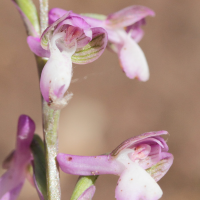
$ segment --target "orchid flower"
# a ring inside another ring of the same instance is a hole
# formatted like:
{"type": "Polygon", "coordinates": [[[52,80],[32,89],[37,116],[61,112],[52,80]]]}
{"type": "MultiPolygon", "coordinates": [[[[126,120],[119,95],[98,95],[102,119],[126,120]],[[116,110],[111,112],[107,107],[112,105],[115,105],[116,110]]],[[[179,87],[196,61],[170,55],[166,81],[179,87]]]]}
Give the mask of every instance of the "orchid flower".
{"type": "MultiPolygon", "coordinates": [[[[117,53],[119,58],[120,64],[127,77],[131,79],[137,78],[142,81],[147,81],[149,78],[149,71],[147,62],[143,52],[137,43],[140,41],[144,34],[142,28],[141,30],[141,25],[145,24],[145,16],[154,16],[154,12],[150,9],[146,7],[142,6],[130,6],[107,16],[95,14],[84,14],[83,16],[86,21],[93,27],[102,27],[107,31],[108,35],[108,41],[109,39],[108,47],[116,53],[117,53]]],[[[58,8],[54,8],[49,11],[49,23],[52,23],[60,17],[64,15],[67,11],[58,8]]],[[[73,15],[78,16],[77,14],[73,13],[73,15]]]]}
{"type": "Polygon", "coordinates": [[[168,152],[168,147],[164,139],[159,136],[168,133],[165,131],[159,131],[157,132],[150,132],[131,138],[127,140],[122,143],[108,155],[92,156],[78,156],[67,154],[59,153],[57,157],[58,162],[60,167],[65,173],[77,175],[82,175],[86,176],[90,175],[111,174],[120,176],[117,185],[115,192],[115,198],[118,200],[156,200],[162,197],[162,190],[156,182],[160,180],[167,172],[171,166],[173,162],[173,155],[168,152]]]}
{"type": "Polygon", "coordinates": [[[25,179],[27,175],[27,168],[30,164],[32,159],[32,155],[30,149],[30,145],[33,138],[34,133],[35,129],[35,125],[31,118],[25,115],[21,115],[19,118],[18,125],[17,137],[16,148],[14,152],[11,157],[13,158],[7,167],[3,166],[6,168],[8,167],[8,170],[1,176],[0,181],[0,200],[15,200],[19,194],[20,191],[24,183],[25,179]]]}
{"type": "Polygon", "coordinates": [[[41,76],[40,84],[40,88],[43,96],[46,101],[50,104],[54,103],[60,105],[65,104],[63,97],[69,86],[71,81],[72,75],[72,62],[78,64],[84,64],[92,62],[98,58],[103,52],[107,44],[107,35],[106,31],[102,28],[92,28],[84,19],[79,16],[71,16],[71,12],[67,12],[67,13],[53,23],[45,30],[40,38],[29,36],[27,40],[30,48],[37,55],[41,57],[45,57],[49,58],[46,64],[43,69],[41,76]]]}

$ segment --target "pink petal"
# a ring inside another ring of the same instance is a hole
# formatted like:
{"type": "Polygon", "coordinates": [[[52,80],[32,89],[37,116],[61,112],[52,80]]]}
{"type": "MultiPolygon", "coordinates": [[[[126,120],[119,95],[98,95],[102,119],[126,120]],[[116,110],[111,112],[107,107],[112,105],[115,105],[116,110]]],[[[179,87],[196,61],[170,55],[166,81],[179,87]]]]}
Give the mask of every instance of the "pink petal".
{"type": "MultiPolygon", "coordinates": [[[[90,63],[94,61],[100,57],[104,51],[106,47],[107,43],[107,32],[102,28],[98,27],[96,28],[91,28],[92,34],[92,39],[87,45],[82,48],[77,48],[77,49],[75,53],[72,57],[72,62],[78,64],[85,64],[90,63]]],[[[83,45],[88,40],[82,41],[78,40],[79,45],[81,44],[83,45]]]]}
{"type": "MultiPolygon", "coordinates": [[[[58,8],[54,8],[50,10],[49,13],[49,24],[51,24],[64,15],[68,12],[69,11],[67,11],[63,9],[58,8]]],[[[75,13],[71,12],[70,16],[75,16],[83,18],[85,21],[93,27],[102,27],[103,25],[103,20],[99,20],[91,17],[88,17],[84,15],[79,15],[75,13]]]]}
{"type": "Polygon", "coordinates": [[[108,155],[94,156],[77,156],[68,154],[64,154],[60,153],[57,155],[57,159],[60,167],[62,171],[69,174],[80,175],[87,175],[85,176],[91,175],[108,174],[112,174],[119,175],[124,170],[124,166],[108,155]]]}
{"type": "Polygon", "coordinates": [[[36,37],[29,36],[28,38],[27,36],[27,42],[29,46],[29,47],[33,53],[40,57],[45,57],[49,58],[50,56],[50,51],[48,50],[43,49],[40,43],[40,38],[36,38],[36,37]]]}
{"type": "Polygon", "coordinates": [[[164,152],[162,153],[161,154],[162,157],[160,161],[148,169],[147,170],[148,173],[153,177],[155,181],[159,181],[168,171],[173,163],[173,159],[174,159],[173,155],[169,153],[164,152]]]}
{"type": "Polygon", "coordinates": [[[70,84],[72,75],[72,64],[71,57],[69,56],[65,56],[61,53],[59,51],[55,53],[54,54],[54,55],[50,57],[43,69],[41,75],[40,83],[40,87],[42,95],[46,102],[51,102],[53,97],[55,96],[57,98],[62,98],[64,95],[70,84]]]}
{"type": "Polygon", "coordinates": [[[56,21],[58,19],[67,13],[69,12],[63,9],[58,8],[54,8],[50,10],[48,14],[49,22],[50,25],[56,21]]]}
{"type": "Polygon", "coordinates": [[[151,150],[150,154],[146,158],[139,161],[138,163],[143,169],[147,169],[159,162],[161,159],[161,146],[157,144],[155,145],[151,145],[151,150]]]}
{"type": "Polygon", "coordinates": [[[96,189],[97,188],[93,185],[91,186],[83,192],[83,194],[76,200],[92,200],[93,197],[96,189]]]}
{"type": "Polygon", "coordinates": [[[49,48],[48,44],[49,42],[49,37],[54,33],[52,32],[56,29],[54,28],[57,28],[58,24],[64,20],[67,19],[67,18],[70,14],[70,12],[67,12],[66,14],[57,20],[48,27],[46,28],[41,37],[41,45],[44,49],[48,50],[49,48]]]}
{"type": "Polygon", "coordinates": [[[127,35],[126,39],[125,37],[124,39],[124,43],[122,47],[119,52],[119,57],[121,66],[127,77],[131,79],[137,78],[141,81],[147,81],[149,78],[149,70],[147,62],[145,56],[143,52],[136,42],[129,36],[127,35]]]}
{"type": "Polygon", "coordinates": [[[133,24],[139,21],[147,16],[155,16],[154,11],[146,7],[142,6],[131,6],[126,8],[125,8],[119,11],[109,15],[108,16],[105,23],[107,27],[114,29],[115,28],[122,28],[133,24]]]}
{"type": "Polygon", "coordinates": [[[144,32],[141,27],[143,25],[146,23],[145,20],[146,19],[143,19],[139,21],[132,25],[127,27],[126,30],[127,33],[131,33],[131,37],[138,43],[142,38],[144,34],[144,32]]]}
{"type": "Polygon", "coordinates": [[[118,147],[111,152],[111,156],[115,156],[119,153],[124,149],[129,148],[136,144],[142,143],[145,139],[153,137],[153,138],[155,137],[156,138],[157,136],[169,134],[168,133],[167,131],[158,131],[156,132],[150,132],[144,133],[140,135],[130,138],[121,143],[118,147]]]}
{"type": "Polygon", "coordinates": [[[106,21],[97,19],[89,17],[88,17],[84,15],[81,15],[82,18],[92,27],[104,27],[105,26],[105,22],[106,21]]]}
{"type": "Polygon", "coordinates": [[[118,181],[118,183],[115,192],[115,196],[117,200],[155,200],[159,199],[162,195],[162,191],[159,186],[151,176],[141,167],[135,162],[134,163],[131,159],[130,161],[130,155],[135,151],[131,149],[126,149],[122,151],[121,151],[119,155],[116,158],[117,161],[122,163],[125,167],[125,169],[122,173],[118,181]]]}
{"type": "Polygon", "coordinates": [[[156,200],[162,197],[162,191],[158,184],[155,181],[145,170],[140,167],[135,163],[130,163],[129,167],[126,169],[124,171],[121,175],[118,181],[118,183],[115,192],[115,198],[118,200],[156,200]]]}

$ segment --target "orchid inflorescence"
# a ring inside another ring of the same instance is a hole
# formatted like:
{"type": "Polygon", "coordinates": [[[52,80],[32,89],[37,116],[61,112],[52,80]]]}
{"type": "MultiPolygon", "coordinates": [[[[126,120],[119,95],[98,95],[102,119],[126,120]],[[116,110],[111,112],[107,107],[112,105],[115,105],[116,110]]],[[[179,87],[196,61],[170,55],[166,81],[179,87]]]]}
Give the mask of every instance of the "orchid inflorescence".
{"type": "Polygon", "coordinates": [[[73,68],[72,63],[81,64],[91,63],[100,57],[106,48],[112,51],[118,55],[121,68],[128,78],[132,79],[136,78],[143,82],[149,80],[149,69],[145,56],[138,43],[142,38],[144,33],[141,26],[145,24],[145,17],[155,15],[151,9],[143,6],[130,6],[107,16],[93,13],[79,14],[58,8],[51,9],[48,14],[48,19],[45,10],[44,5],[48,6],[47,1],[42,1],[40,21],[42,27],[45,23],[49,24],[43,32],[39,24],[35,7],[31,0],[13,0],[25,23],[28,35],[27,42],[31,50],[36,56],[40,78],[40,88],[43,99],[44,144],[38,135],[34,134],[35,130],[35,122],[29,117],[23,114],[19,117],[16,143],[16,147],[6,159],[3,164],[3,167],[8,170],[0,177],[0,200],[16,200],[26,178],[35,187],[41,200],[60,200],[60,192],[58,164],[62,171],[66,173],[80,176],[71,198],[73,200],[91,200],[95,192],[96,188],[94,184],[99,175],[104,174],[113,174],[119,176],[115,192],[115,198],[118,200],[155,200],[160,199],[163,193],[157,182],[167,173],[173,162],[173,155],[168,152],[168,147],[161,135],[168,135],[167,131],[148,132],[128,139],[123,142],[110,153],[94,156],[80,156],[61,153],[57,153],[57,132],[60,110],[64,108],[72,97],[72,94],[67,92],[71,82],[73,73],[73,68]]]}

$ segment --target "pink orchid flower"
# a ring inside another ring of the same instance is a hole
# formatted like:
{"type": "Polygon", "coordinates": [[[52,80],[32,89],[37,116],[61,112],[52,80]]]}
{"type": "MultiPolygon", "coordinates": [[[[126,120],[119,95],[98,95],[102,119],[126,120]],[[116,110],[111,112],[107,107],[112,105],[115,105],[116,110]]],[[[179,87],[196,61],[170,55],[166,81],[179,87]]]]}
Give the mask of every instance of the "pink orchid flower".
{"type": "Polygon", "coordinates": [[[129,139],[120,144],[119,146],[108,155],[92,156],[78,156],[60,153],[57,157],[58,162],[61,169],[66,173],[70,174],[87,176],[89,175],[112,174],[120,176],[117,185],[115,192],[115,198],[118,200],[156,200],[162,197],[162,190],[156,182],[160,180],[167,172],[171,166],[173,162],[173,155],[168,152],[168,147],[164,139],[159,136],[168,133],[165,131],[159,131],[157,132],[149,132],[129,139]]]}
{"type": "Polygon", "coordinates": [[[31,50],[37,55],[41,57],[45,57],[49,58],[41,74],[40,87],[43,96],[46,101],[50,104],[53,102],[58,103],[64,99],[62,99],[70,84],[72,76],[72,62],[78,64],[84,64],[92,62],[98,58],[103,52],[107,44],[107,33],[103,28],[99,27],[100,28],[91,27],[84,19],[79,16],[72,16],[71,12],[67,12],[60,18],[59,18],[53,23],[45,30],[40,38],[29,36],[27,41],[31,50]]]}
{"type": "MultiPolygon", "coordinates": [[[[144,34],[142,28],[141,30],[141,25],[145,24],[145,16],[155,16],[154,12],[150,9],[146,7],[142,6],[130,6],[110,15],[106,16],[94,14],[84,14],[82,17],[93,27],[102,27],[107,31],[108,35],[108,41],[109,39],[108,47],[116,53],[117,53],[119,58],[120,64],[127,77],[131,79],[137,78],[142,81],[147,81],[149,78],[149,70],[147,62],[143,52],[137,43],[140,41],[144,34]]],[[[60,17],[64,15],[67,11],[57,8],[53,8],[49,13],[49,23],[52,23],[60,17]]],[[[79,16],[77,14],[73,13],[75,16],[79,16]]]]}
{"type": "Polygon", "coordinates": [[[12,155],[12,160],[9,164],[7,172],[6,172],[1,176],[0,181],[0,200],[14,200],[17,198],[27,176],[27,167],[31,164],[32,156],[30,149],[30,145],[33,138],[34,133],[35,129],[35,125],[32,119],[25,115],[21,115],[18,122],[17,140],[16,144],[16,148],[13,154],[12,155]]]}

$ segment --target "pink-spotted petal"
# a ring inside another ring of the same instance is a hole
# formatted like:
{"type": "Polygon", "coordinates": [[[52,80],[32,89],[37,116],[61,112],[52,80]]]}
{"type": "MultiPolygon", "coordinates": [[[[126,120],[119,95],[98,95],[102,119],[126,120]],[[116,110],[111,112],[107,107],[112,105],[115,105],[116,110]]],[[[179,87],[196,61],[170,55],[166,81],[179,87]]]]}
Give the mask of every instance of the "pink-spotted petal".
{"type": "Polygon", "coordinates": [[[135,163],[130,163],[128,167],[124,170],[119,179],[118,182],[115,192],[115,198],[118,200],[158,200],[162,195],[162,191],[158,184],[155,181],[145,170],[140,167],[135,163]]]}
{"type": "Polygon", "coordinates": [[[145,56],[143,52],[136,42],[129,36],[127,35],[126,39],[125,37],[124,39],[124,43],[122,47],[119,52],[119,57],[121,66],[127,77],[131,79],[137,78],[141,81],[147,81],[149,78],[149,70],[147,62],[145,56]]]}
{"type": "Polygon", "coordinates": [[[27,36],[27,42],[29,46],[29,47],[33,53],[40,57],[44,57],[49,58],[50,56],[50,51],[48,50],[43,49],[40,43],[40,38],[36,38],[36,37],[29,36],[28,38],[27,36]]]}
{"type": "Polygon", "coordinates": [[[62,171],[69,174],[78,175],[87,175],[85,176],[91,175],[108,174],[112,174],[119,175],[124,170],[124,166],[120,163],[108,155],[94,156],[78,156],[67,154],[58,153],[57,160],[62,171]]]}
{"type": "Polygon", "coordinates": [[[109,15],[105,21],[106,27],[112,28],[122,28],[133,24],[139,21],[147,16],[153,16],[156,14],[152,10],[146,7],[142,6],[132,6],[125,8],[119,11],[109,15]]]}

